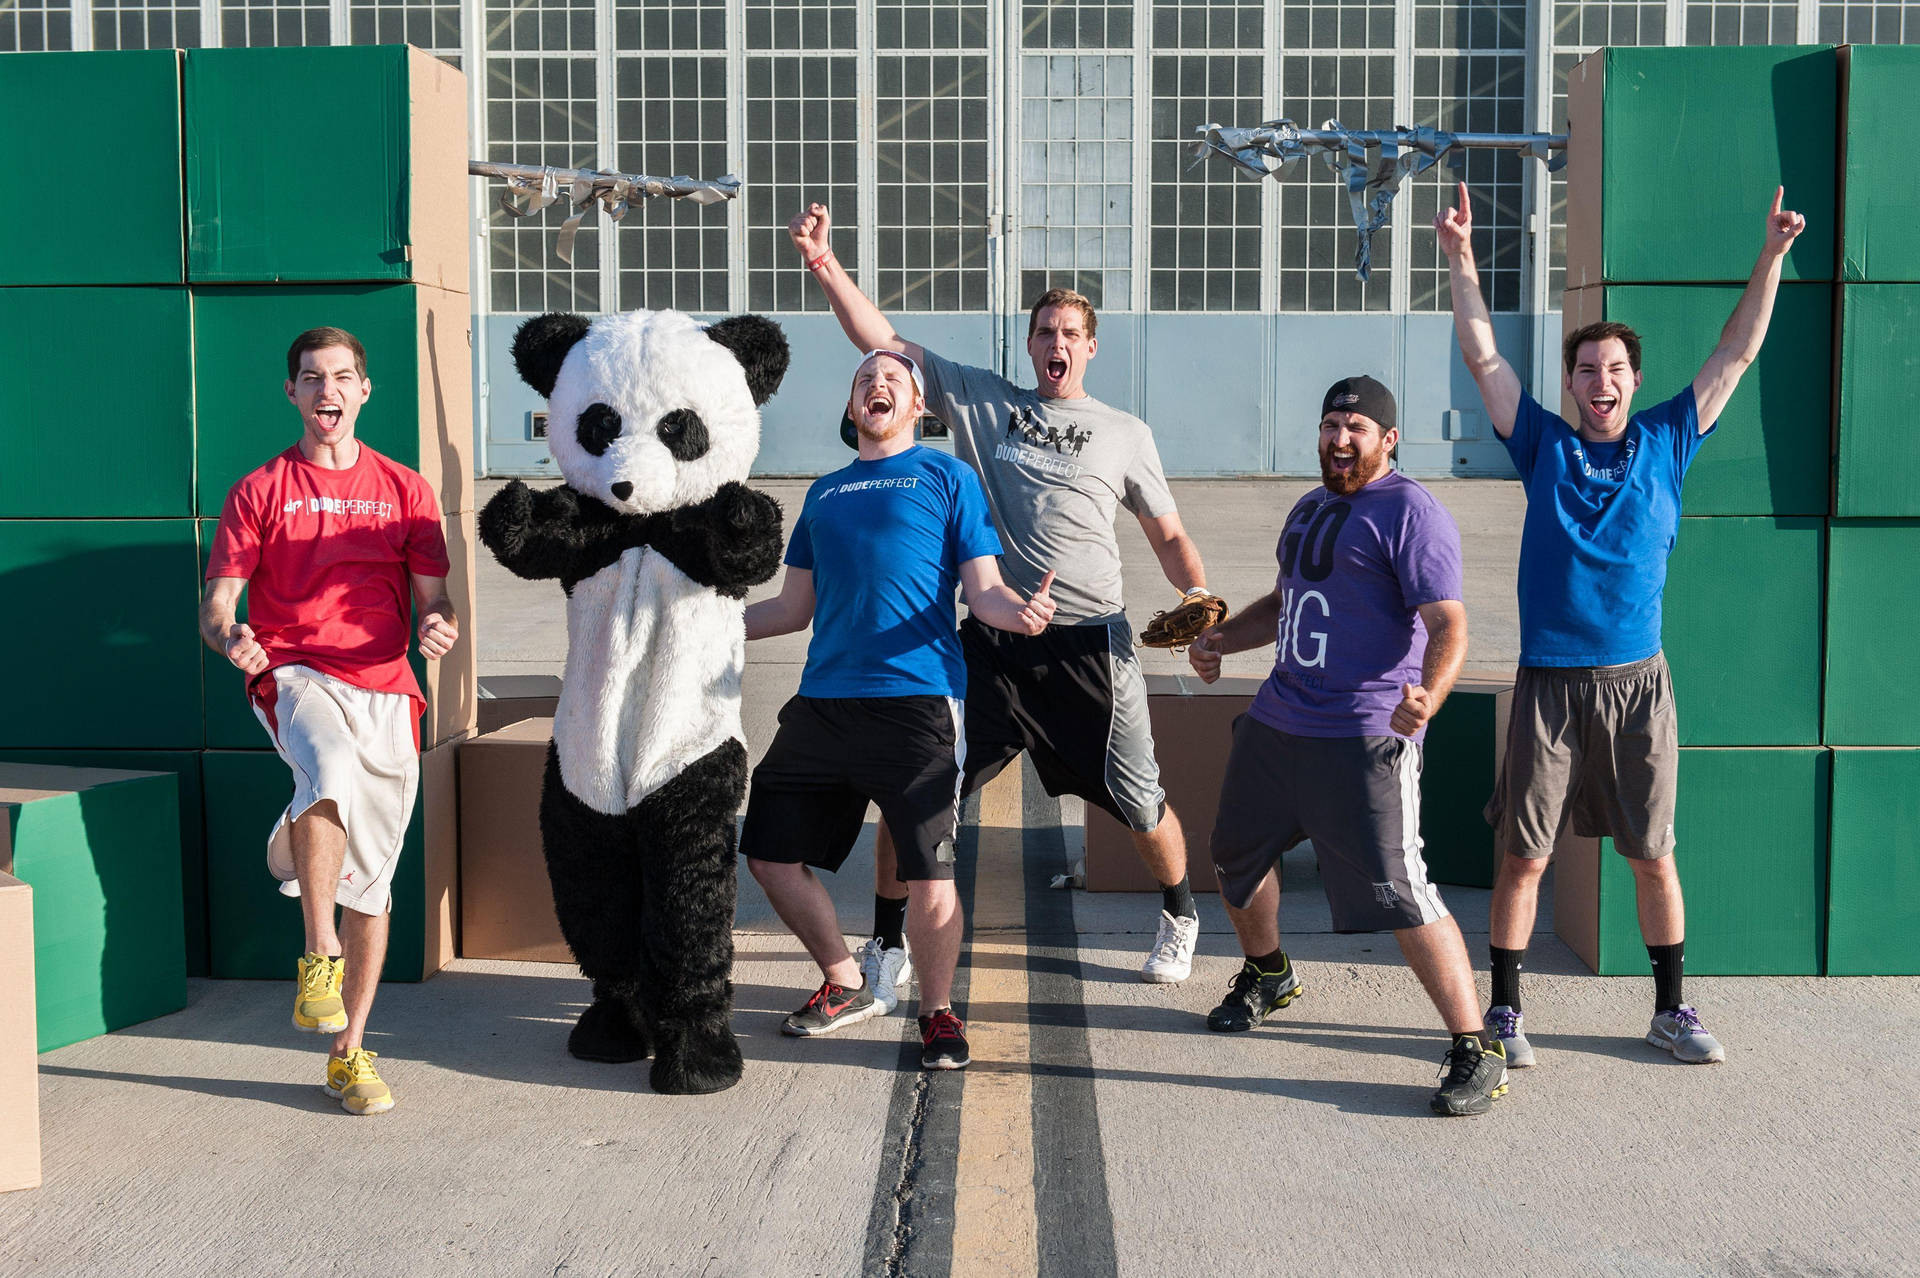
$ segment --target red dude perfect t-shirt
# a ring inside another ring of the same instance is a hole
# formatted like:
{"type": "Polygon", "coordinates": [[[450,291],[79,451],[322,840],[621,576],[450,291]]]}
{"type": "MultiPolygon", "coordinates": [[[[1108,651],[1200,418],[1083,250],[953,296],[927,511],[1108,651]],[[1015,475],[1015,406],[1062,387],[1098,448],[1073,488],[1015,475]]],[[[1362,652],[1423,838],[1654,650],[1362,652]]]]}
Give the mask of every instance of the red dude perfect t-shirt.
{"type": "Polygon", "coordinates": [[[422,476],[361,444],[354,466],[341,470],[324,469],[306,460],[296,445],[245,477],[230,490],[221,515],[206,576],[247,578],[248,623],[269,659],[268,669],[248,683],[255,701],[272,694],[266,678],[274,667],[299,663],[365,689],[405,694],[414,701],[416,720],[426,704],[406,657],[413,631],[410,574],[445,578],[451,568],[436,496],[422,476]]]}

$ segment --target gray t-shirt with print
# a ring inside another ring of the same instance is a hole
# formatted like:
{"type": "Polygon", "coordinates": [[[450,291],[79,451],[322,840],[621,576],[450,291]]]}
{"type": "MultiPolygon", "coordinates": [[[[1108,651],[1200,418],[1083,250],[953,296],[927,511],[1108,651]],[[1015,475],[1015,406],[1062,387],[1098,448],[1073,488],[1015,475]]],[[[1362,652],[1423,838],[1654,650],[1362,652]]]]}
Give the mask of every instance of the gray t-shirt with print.
{"type": "Polygon", "coordinates": [[[1018,592],[1032,594],[1049,568],[1057,574],[1051,592],[1057,604],[1056,625],[1105,620],[1123,615],[1121,563],[1114,527],[1116,505],[1149,519],[1176,512],[1150,428],[1141,420],[1092,398],[1048,399],[984,369],[954,363],[928,351],[925,360],[928,411],[952,430],[957,454],[980,473],[994,524],[1003,542],[1002,575],[1018,592]]]}

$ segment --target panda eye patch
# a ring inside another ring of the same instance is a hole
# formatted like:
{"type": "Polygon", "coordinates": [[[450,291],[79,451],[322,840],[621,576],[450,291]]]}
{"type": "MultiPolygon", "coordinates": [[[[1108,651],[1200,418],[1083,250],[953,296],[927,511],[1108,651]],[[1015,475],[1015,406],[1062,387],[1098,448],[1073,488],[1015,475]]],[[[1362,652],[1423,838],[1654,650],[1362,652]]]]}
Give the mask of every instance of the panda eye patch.
{"type": "Polygon", "coordinates": [[[690,461],[705,455],[709,448],[708,432],[700,416],[690,409],[677,409],[663,415],[656,428],[656,435],[678,461],[690,461]]]}
{"type": "Polygon", "coordinates": [[[576,437],[583,450],[594,456],[601,456],[622,433],[622,420],[617,411],[603,403],[595,403],[581,413],[576,424],[576,437]]]}

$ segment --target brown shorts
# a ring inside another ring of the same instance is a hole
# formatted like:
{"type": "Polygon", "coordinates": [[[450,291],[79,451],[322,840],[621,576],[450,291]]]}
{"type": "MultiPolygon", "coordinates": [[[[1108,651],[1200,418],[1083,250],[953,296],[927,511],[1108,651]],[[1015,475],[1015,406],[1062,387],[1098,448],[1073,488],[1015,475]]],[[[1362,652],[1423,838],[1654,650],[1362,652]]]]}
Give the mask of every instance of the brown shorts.
{"type": "Polygon", "coordinates": [[[1678,763],[1677,719],[1669,670],[1662,653],[1620,666],[1567,668],[1521,667],[1517,673],[1504,757],[1485,817],[1494,828],[1496,846],[1525,859],[1547,858],[1569,821],[1575,835],[1613,838],[1617,850],[1631,859],[1655,860],[1673,852],[1678,763]]]}

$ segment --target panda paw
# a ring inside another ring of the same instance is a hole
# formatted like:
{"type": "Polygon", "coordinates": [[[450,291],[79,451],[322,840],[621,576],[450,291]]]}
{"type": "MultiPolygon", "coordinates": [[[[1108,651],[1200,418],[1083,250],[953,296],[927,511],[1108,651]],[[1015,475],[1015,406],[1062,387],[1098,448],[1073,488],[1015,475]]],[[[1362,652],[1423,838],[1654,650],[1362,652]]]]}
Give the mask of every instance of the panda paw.
{"type": "Polygon", "coordinates": [[[743,596],[748,588],[771,579],[778,570],[783,547],[781,506],[772,497],[739,483],[727,483],[702,507],[703,530],[715,588],[733,597],[743,596]]]}

